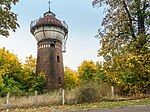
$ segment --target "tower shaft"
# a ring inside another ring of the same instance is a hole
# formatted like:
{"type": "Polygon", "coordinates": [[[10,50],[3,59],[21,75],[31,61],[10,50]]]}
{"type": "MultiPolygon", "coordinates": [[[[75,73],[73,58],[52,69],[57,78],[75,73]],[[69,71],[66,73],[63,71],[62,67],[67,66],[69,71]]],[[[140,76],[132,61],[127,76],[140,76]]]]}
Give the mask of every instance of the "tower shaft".
{"type": "Polygon", "coordinates": [[[58,40],[49,38],[45,39],[44,39],[38,42],[38,50],[37,59],[36,74],[39,75],[40,73],[44,73],[46,77],[47,81],[46,79],[46,89],[48,90],[52,90],[60,88],[63,88],[64,86],[64,69],[63,64],[62,47],[62,42],[58,40]]]}

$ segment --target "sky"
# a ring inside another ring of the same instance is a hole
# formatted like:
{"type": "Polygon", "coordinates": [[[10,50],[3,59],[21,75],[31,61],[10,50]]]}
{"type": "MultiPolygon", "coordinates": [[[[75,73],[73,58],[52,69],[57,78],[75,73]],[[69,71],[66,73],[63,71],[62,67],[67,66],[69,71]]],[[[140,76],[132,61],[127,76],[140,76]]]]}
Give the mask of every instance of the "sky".
{"type": "MultiPolygon", "coordinates": [[[[68,25],[69,29],[68,32],[68,39],[66,45],[66,51],[63,55],[63,60],[64,66],[67,66],[74,70],[77,70],[77,67],[81,65],[81,63],[85,60],[93,60],[94,62],[98,61],[102,61],[103,59],[102,57],[98,57],[98,52],[97,52],[100,47],[99,42],[99,40],[94,37],[97,33],[97,32],[100,27],[103,16],[103,9],[101,8],[93,8],[92,5],[92,0],[51,0],[51,11],[56,14],[56,18],[60,20],[65,21],[68,25]]],[[[10,32],[10,36],[8,38],[1,36],[0,37],[0,48],[4,47],[11,52],[17,55],[19,59],[23,62],[27,56],[32,55],[36,58],[37,56],[37,43],[34,37],[30,32],[30,25],[31,21],[33,21],[42,17],[44,13],[48,11],[49,7],[49,3],[48,5],[49,0],[21,0],[14,6],[13,7],[13,12],[17,13],[18,15],[18,23],[20,24],[20,28],[17,29],[16,32],[10,32]]]]}

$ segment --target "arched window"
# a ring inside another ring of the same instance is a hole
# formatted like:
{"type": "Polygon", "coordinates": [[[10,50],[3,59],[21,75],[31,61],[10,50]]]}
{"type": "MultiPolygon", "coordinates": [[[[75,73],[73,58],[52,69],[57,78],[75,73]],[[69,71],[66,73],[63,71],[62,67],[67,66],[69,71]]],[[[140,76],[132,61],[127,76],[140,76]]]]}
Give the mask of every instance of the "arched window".
{"type": "Polygon", "coordinates": [[[61,77],[58,77],[58,84],[62,84],[61,79],[61,77]]]}
{"type": "Polygon", "coordinates": [[[60,58],[61,57],[57,56],[57,62],[60,62],[60,58]]]}
{"type": "Polygon", "coordinates": [[[52,43],[50,46],[50,47],[55,48],[55,44],[52,43]]]}

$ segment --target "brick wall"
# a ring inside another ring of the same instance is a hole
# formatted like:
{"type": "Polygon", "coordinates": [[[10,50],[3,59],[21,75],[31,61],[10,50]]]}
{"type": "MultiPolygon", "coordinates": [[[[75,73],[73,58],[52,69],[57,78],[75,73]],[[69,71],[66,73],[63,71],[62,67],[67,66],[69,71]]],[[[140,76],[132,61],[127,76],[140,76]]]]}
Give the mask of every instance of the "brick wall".
{"type": "Polygon", "coordinates": [[[49,91],[63,87],[64,87],[64,69],[63,64],[62,49],[62,45],[61,41],[52,39],[48,38],[50,39],[45,39],[38,42],[38,49],[37,60],[36,73],[37,75],[41,73],[41,72],[45,73],[47,81],[46,82],[46,89],[49,91]]]}

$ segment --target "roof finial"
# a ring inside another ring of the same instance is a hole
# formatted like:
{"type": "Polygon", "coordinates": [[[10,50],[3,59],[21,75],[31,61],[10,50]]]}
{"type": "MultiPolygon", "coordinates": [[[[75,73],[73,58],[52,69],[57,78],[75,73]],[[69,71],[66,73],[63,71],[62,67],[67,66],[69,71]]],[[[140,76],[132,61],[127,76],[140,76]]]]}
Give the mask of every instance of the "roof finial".
{"type": "Polygon", "coordinates": [[[50,4],[51,6],[51,0],[49,0],[48,5],[49,3],[49,11],[48,11],[44,13],[44,17],[50,15],[54,17],[55,17],[55,14],[52,12],[51,11],[50,7],[51,9],[50,4]]]}
{"type": "Polygon", "coordinates": [[[50,4],[51,4],[50,0],[49,0],[48,4],[49,2],[49,12],[50,10],[50,4]]]}

